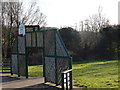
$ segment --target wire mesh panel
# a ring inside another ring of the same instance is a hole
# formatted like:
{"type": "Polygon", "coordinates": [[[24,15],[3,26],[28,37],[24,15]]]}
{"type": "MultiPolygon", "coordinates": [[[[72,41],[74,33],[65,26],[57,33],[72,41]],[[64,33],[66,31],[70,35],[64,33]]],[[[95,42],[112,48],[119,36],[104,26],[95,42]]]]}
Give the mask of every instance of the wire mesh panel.
{"type": "Polygon", "coordinates": [[[37,32],[37,47],[43,47],[43,32],[37,32]]]}
{"type": "Polygon", "coordinates": [[[29,47],[30,47],[32,42],[31,41],[31,33],[26,33],[26,46],[29,47]]]}
{"type": "Polygon", "coordinates": [[[69,59],[67,58],[58,58],[56,59],[57,63],[57,68],[56,66],[57,70],[57,78],[58,82],[56,83],[61,84],[62,81],[60,80],[62,80],[61,75],[62,72],[69,69],[69,59]]]}
{"type": "Polygon", "coordinates": [[[14,41],[15,42],[11,45],[13,46],[11,52],[12,53],[17,53],[17,38],[15,38],[14,41]]]}
{"type": "Polygon", "coordinates": [[[56,83],[55,82],[56,79],[55,74],[55,58],[45,57],[45,74],[46,82],[56,83]]]}
{"type": "Polygon", "coordinates": [[[19,60],[18,58],[19,64],[19,74],[23,76],[26,76],[26,64],[25,55],[19,55],[19,60]]]}
{"type": "Polygon", "coordinates": [[[25,36],[21,37],[18,37],[18,62],[19,66],[18,64],[18,69],[19,73],[18,71],[19,75],[26,76],[26,65],[25,52],[25,46],[26,48],[25,41],[25,36]]]}
{"type": "Polygon", "coordinates": [[[17,74],[18,74],[18,64],[17,55],[13,54],[11,55],[12,65],[12,73],[17,74]]]}
{"type": "Polygon", "coordinates": [[[25,53],[25,37],[18,37],[18,53],[25,53]]]}
{"type": "Polygon", "coordinates": [[[44,41],[45,39],[45,57],[46,55],[45,60],[45,74],[46,82],[49,82],[54,83],[58,85],[60,85],[62,82],[62,78],[61,73],[66,70],[70,69],[69,65],[70,57],[68,54],[67,49],[66,49],[62,40],[57,30],[56,31],[52,30],[50,31],[48,31],[44,32],[45,37],[44,41]]]}
{"type": "Polygon", "coordinates": [[[67,56],[67,53],[64,47],[63,43],[60,39],[60,38],[59,34],[56,34],[56,52],[58,56],[67,56]]]}
{"type": "Polygon", "coordinates": [[[32,34],[32,46],[35,47],[37,43],[36,42],[36,33],[34,32],[30,34],[32,34]]]}
{"type": "Polygon", "coordinates": [[[12,51],[11,56],[11,64],[10,62],[11,70],[11,74],[18,74],[18,53],[17,55],[18,51],[18,40],[17,39],[19,38],[15,38],[15,40],[13,44],[13,47],[11,51],[12,51]]]}
{"type": "Polygon", "coordinates": [[[44,31],[45,39],[44,37],[45,45],[45,55],[51,56],[50,55],[54,56],[55,54],[55,46],[54,35],[54,31],[46,31],[45,33],[44,31]]]}

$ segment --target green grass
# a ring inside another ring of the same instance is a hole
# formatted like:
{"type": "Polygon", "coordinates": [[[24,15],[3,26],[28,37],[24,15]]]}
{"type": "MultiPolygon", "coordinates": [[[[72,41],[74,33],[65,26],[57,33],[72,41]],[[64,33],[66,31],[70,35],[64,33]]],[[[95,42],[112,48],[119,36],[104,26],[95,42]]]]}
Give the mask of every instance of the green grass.
{"type": "Polygon", "coordinates": [[[36,65],[34,66],[29,66],[28,69],[28,76],[33,77],[43,77],[43,65],[36,65]]]}
{"type": "MultiPolygon", "coordinates": [[[[8,67],[3,67],[5,68],[0,67],[0,73],[5,72],[10,72],[10,70],[11,69],[8,67]],[[1,69],[10,69],[9,70],[3,70],[1,69]]],[[[5,73],[3,74],[7,74],[9,73],[5,73]]]]}
{"type": "MultiPolygon", "coordinates": [[[[91,88],[118,88],[118,82],[120,82],[118,79],[118,60],[110,60],[108,61],[84,61],[73,63],[73,85],[80,87],[91,88]]],[[[39,76],[39,77],[43,76],[42,73],[42,65],[39,65],[35,66],[29,66],[29,76],[39,76]]]]}
{"type": "Polygon", "coordinates": [[[80,87],[95,88],[118,88],[118,81],[119,83],[118,78],[118,60],[112,60],[108,61],[99,61],[85,62],[81,62],[77,64],[78,63],[73,64],[73,75],[74,85],[80,87]]]}

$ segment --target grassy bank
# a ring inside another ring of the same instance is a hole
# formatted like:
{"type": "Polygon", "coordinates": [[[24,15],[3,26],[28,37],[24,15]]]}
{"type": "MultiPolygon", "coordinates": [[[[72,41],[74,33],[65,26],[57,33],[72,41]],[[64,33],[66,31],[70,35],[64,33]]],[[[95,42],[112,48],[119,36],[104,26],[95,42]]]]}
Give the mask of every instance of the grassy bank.
{"type": "MultiPolygon", "coordinates": [[[[79,87],[94,88],[118,88],[118,83],[119,82],[118,79],[118,60],[111,60],[107,61],[84,61],[73,63],[73,83],[74,85],[79,87]]],[[[38,65],[36,66],[29,66],[29,76],[42,76],[42,65],[38,65]]]]}

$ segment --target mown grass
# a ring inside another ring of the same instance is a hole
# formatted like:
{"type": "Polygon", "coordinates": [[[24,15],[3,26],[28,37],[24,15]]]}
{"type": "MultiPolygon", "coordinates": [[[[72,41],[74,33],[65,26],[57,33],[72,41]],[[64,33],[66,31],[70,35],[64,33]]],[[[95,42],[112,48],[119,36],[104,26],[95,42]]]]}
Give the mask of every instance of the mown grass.
{"type": "Polygon", "coordinates": [[[43,77],[43,65],[36,65],[34,66],[29,66],[28,69],[28,76],[33,77],[43,77]]]}
{"type": "MultiPolygon", "coordinates": [[[[118,60],[108,60],[104,61],[85,61],[77,62],[73,63],[73,85],[80,87],[87,88],[118,88],[118,82],[120,82],[118,79],[118,60]]],[[[42,71],[43,71],[42,66],[43,65],[39,65],[35,66],[29,66],[29,76],[37,76],[41,77],[43,76],[42,71]]]]}
{"type": "Polygon", "coordinates": [[[73,64],[73,75],[74,85],[79,87],[94,88],[118,88],[118,82],[120,82],[118,79],[118,60],[112,60],[108,61],[97,61],[85,62],[81,62],[73,64]]]}

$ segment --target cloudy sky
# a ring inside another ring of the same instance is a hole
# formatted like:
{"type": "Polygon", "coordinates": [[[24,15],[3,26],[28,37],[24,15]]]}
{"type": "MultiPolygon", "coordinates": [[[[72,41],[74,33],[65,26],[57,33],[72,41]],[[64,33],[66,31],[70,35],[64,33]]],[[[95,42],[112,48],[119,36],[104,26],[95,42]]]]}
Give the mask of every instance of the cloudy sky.
{"type": "Polygon", "coordinates": [[[97,13],[98,8],[100,5],[103,9],[103,12],[108,19],[110,20],[111,24],[117,24],[118,22],[118,1],[120,0],[25,0],[27,1],[31,1],[31,2],[35,1],[38,2],[38,6],[40,7],[42,12],[47,16],[48,26],[56,27],[67,26],[74,26],[76,22],[77,23],[78,23],[82,20],[84,20],[89,17],[89,16],[94,14],[97,13]]]}

